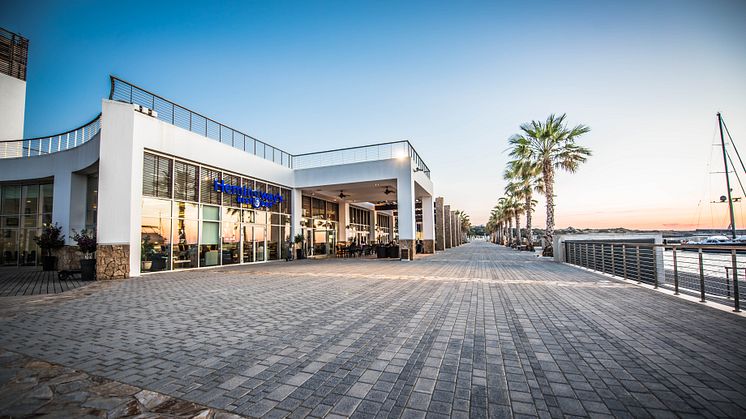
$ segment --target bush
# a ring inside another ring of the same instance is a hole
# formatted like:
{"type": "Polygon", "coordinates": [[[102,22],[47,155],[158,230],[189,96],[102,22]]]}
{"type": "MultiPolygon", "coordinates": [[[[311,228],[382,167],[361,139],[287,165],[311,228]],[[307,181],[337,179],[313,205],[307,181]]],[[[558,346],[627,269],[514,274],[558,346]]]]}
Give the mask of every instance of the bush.
{"type": "Polygon", "coordinates": [[[91,230],[83,229],[79,233],[73,230],[74,235],[70,236],[76,243],[79,249],[84,255],[86,259],[91,259],[93,254],[97,249],[97,244],[95,231],[91,230]]]}
{"type": "Polygon", "coordinates": [[[33,238],[34,242],[38,245],[46,256],[52,256],[52,251],[63,247],[65,243],[62,233],[62,227],[56,223],[53,225],[49,224],[45,224],[40,235],[33,238]]]}

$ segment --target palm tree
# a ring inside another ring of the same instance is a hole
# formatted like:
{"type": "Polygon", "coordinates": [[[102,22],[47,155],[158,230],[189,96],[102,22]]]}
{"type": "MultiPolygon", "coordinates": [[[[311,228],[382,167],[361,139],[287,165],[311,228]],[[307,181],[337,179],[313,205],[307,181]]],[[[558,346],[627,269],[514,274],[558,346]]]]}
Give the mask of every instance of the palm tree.
{"type": "Polygon", "coordinates": [[[553,255],[552,243],[554,231],[554,178],[556,169],[561,169],[570,172],[575,172],[581,163],[585,162],[588,156],[592,154],[590,149],[576,144],[576,139],[582,135],[591,131],[589,127],[581,124],[569,129],[565,125],[566,113],[558,117],[552,113],[545,122],[537,121],[521,124],[521,132],[508,139],[512,147],[511,156],[515,158],[535,163],[541,167],[546,199],[546,226],[545,237],[548,245],[544,250],[544,255],[549,256],[553,255]]]}
{"type": "Polygon", "coordinates": [[[529,161],[521,160],[513,160],[508,163],[508,167],[504,174],[504,178],[510,181],[505,190],[513,194],[518,199],[523,201],[523,210],[526,215],[526,229],[527,249],[533,251],[532,214],[536,202],[533,198],[533,192],[542,193],[544,191],[542,179],[540,176],[541,170],[540,166],[529,161]]]}

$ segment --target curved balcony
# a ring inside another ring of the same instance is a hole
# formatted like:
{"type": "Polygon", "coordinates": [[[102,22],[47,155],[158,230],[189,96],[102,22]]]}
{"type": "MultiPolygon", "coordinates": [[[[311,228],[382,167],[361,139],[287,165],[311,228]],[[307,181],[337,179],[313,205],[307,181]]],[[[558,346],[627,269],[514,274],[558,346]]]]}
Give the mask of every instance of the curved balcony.
{"type": "Polygon", "coordinates": [[[95,118],[80,127],[56,135],[28,139],[14,140],[6,140],[0,141],[0,158],[22,158],[40,156],[67,150],[77,147],[91,140],[100,132],[101,126],[101,114],[99,113],[95,118]]]}

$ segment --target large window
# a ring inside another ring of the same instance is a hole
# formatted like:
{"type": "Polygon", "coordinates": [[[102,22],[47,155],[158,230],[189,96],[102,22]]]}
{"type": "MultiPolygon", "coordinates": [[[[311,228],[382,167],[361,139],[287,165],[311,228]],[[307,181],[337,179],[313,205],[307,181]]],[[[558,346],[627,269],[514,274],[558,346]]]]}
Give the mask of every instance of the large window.
{"type": "Polygon", "coordinates": [[[40,259],[40,250],[32,239],[40,234],[43,224],[50,224],[52,220],[53,192],[53,185],[49,183],[39,184],[40,183],[19,185],[8,184],[0,186],[0,265],[14,266],[21,265],[36,265],[40,259]]]}
{"type": "MultiPolygon", "coordinates": [[[[87,178],[86,201],[86,229],[96,230],[97,218],[98,182],[98,175],[89,175],[87,178]]],[[[50,207],[51,209],[51,202],[50,207]]]]}
{"type": "Polygon", "coordinates": [[[350,218],[348,227],[350,231],[351,240],[360,245],[368,243],[370,235],[371,225],[371,213],[369,210],[350,206],[349,210],[350,212],[350,218]]]}
{"type": "MultiPolygon", "coordinates": [[[[143,170],[143,200],[141,234],[143,272],[176,269],[191,268],[271,260],[283,257],[290,228],[290,220],[289,189],[199,165],[146,152],[143,170]],[[283,201],[268,208],[264,207],[256,209],[250,204],[239,204],[235,194],[223,193],[215,190],[214,180],[250,189],[283,196],[283,201]],[[172,178],[173,188],[169,189],[172,178]]],[[[20,205],[21,199],[8,205],[20,205]]]]}

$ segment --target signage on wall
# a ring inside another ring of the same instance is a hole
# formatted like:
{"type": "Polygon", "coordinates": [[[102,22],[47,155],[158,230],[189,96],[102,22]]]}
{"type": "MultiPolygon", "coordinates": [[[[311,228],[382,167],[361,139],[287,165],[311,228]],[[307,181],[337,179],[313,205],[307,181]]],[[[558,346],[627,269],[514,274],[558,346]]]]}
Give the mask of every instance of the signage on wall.
{"type": "Polygon", "coordinates": [[[283,202],[283,197],[279,194],[272,194],[262,191],[240,186],[232,185],[217,179],[214,179],[214,190],[217,192],[236,196],[236,199],[239,204],[248,204],[255,208],[259,208],[264,207],[269,208],[276,204],[283,202]]]}

